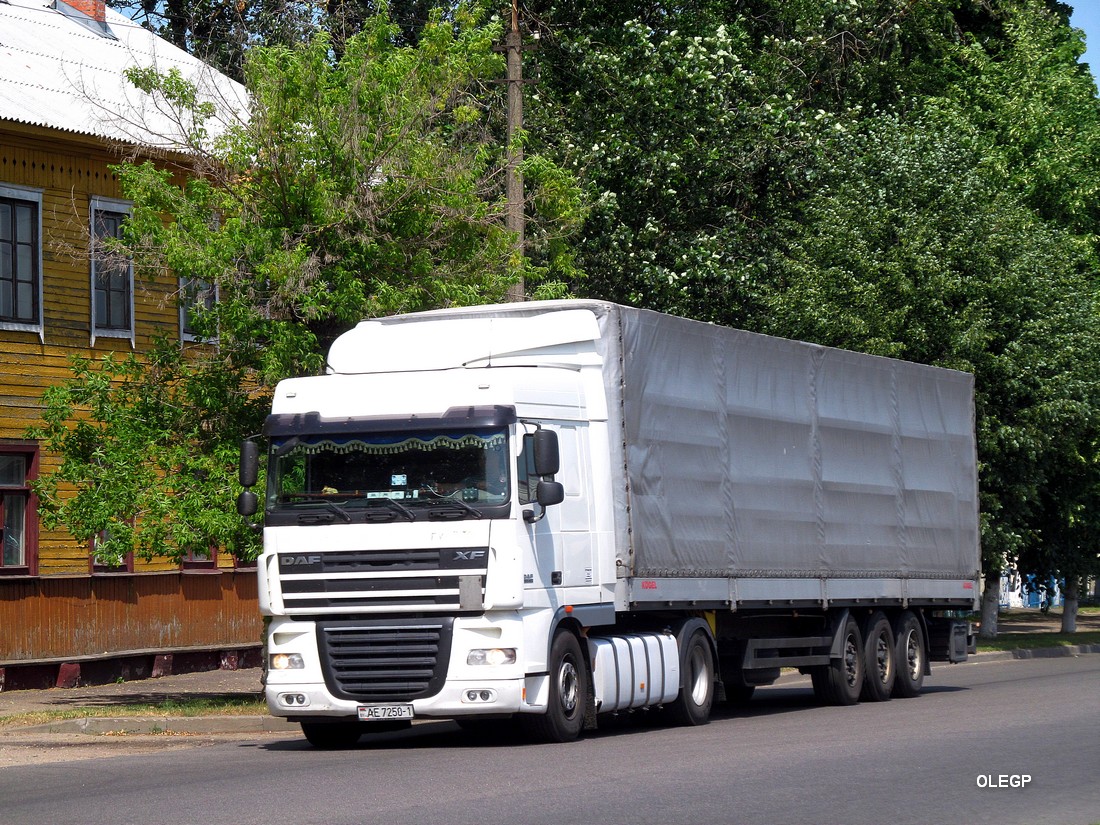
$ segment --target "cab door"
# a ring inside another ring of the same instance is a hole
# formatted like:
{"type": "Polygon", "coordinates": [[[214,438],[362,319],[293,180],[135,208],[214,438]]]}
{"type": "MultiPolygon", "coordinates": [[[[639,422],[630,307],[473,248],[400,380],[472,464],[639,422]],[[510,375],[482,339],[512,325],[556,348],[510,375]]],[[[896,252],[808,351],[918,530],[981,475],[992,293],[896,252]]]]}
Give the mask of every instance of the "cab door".
{"type": "MultiPolygon", "coordinates": [[[[526,589],[591,586],[594,582],[594,541],[591,530],[590,500],[586,492],[589,484],[587,427],[584,423],[564,422],[546,426],[558,434],[560,458],[560,470],[552,479],[564,485],[565,497],[562,503],[547,508],[541,519],[534,523],[523,523],[530,537],[530,554],[524,563],[524,585],[526,589]]],[[[533,473],[533,436],[529,433],[524,436],[519,459],[519,497],[521,509],[541,513],[541,509],[535,501],[535,491],[539,478],[533,473]]]]}

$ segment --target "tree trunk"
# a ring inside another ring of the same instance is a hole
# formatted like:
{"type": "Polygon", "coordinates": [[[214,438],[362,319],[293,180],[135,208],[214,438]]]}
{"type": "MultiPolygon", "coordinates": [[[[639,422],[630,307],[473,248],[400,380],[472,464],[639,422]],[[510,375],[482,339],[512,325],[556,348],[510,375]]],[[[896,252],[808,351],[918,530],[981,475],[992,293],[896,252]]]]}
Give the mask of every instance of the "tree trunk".
{"type": "Polygon", "coordinates": [[[979,637],[989,639],[996,638],[999,609],[1001,579],[999,571],[995,573],[990,573],[985,576],[985,584],[981,604],[981,623],[979,637]]]}
{"type": "Polygon", "coordinates": [[[1063,605],[1061,633],[1075,633],[1077,621],[1079,589],[1079,578],[1075,576],[1067,576],[1064,586],[1063,595],[1063,605]]]}

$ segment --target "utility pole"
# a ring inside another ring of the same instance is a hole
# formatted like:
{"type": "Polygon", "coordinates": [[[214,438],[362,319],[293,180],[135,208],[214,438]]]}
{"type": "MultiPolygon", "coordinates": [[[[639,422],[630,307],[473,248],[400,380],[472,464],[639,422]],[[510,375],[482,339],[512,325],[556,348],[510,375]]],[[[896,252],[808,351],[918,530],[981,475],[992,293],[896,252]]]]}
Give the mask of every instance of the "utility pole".
{"type": "MultiPolygon", "coordinates": [[[[508,151],[506,171],[506,198],[507,202],[506,225],[509,231],[515,233],[515,254],[522,268],[524,259],[525,203],[522,170],[523,150],[517,139],[523,127],[523,111],[522,40],[519,28],[517,0],[512,0],[511,13],[511,24],[505,38],[505,48],[507,60],[507,131],[508,151]]],[[[510,287],[507,296],[509,301],[523,301],[525,297],[525,286],[521,268],[520,279],[510,287]]]]}

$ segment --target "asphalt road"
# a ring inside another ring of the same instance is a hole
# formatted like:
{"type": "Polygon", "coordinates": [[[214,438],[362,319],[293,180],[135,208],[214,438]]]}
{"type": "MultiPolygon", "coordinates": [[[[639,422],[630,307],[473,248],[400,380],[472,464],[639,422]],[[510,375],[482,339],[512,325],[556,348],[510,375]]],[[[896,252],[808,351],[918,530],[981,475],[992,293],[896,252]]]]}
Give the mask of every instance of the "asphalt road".
{"type": "Polygon", "coordinates": [[[815,707],[807,680],[762,690],[745,711],[720,711],[709,726],[693,729],[661,727],[642,717],[614,724],[569,745],[533,745],[474,737],[449,723],[419,723],[409,732],[368,737],[353,751],[323,752],[310,749],[300,737],[277,733],[259,737],[167,743],[159,751],[0,769],[0,822],[5,823],[273,823],[587,823],[845,823],[930,823],[1085,825],[1100,822],[1100,655],[1075,658],[977,662],[956,666],[937,665],[921,698],[845,708],[815,707]]]}

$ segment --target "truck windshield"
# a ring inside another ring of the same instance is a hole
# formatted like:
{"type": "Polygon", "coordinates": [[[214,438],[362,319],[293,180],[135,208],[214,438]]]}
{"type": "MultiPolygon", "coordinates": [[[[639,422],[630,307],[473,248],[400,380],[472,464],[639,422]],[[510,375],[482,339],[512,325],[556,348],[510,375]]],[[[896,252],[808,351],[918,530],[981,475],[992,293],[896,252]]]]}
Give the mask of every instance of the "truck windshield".
{"type": "Polygon", "coordinates": [[[463,431],[430,431],[309,435],[303,434],[272,439],[269,465],[268,512],[328,514],[328,520],[369,521],[469,518],[498,515],[497,509],[511,500],[507,434],[503,429],[463,431]]]}

